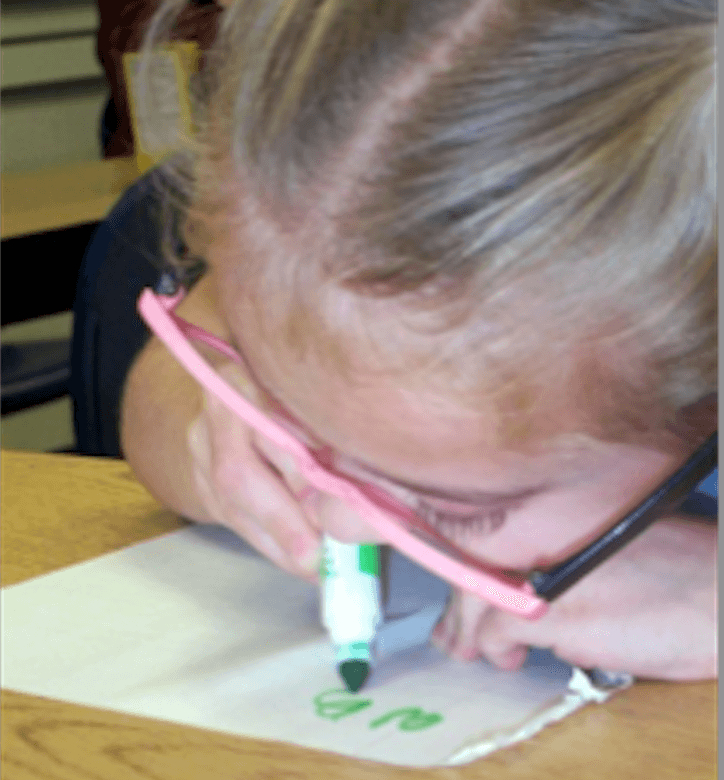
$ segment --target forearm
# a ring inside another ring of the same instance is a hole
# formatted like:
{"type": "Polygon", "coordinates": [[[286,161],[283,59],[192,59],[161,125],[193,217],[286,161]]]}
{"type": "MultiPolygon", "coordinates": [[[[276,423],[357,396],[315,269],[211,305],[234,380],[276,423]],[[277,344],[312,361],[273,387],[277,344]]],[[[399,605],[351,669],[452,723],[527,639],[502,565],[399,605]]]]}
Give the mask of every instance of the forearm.
{"type": "Polygon", "coordinates": [[[197,495],[192,470],[192,461],[187,441],[187,430],[201,409],[201,391],[194,379],[180,366],[161,343],[154,338],[138,356],[128,376],[121,406],[121,440],[123,453],[138,478],[161,503],[189,519],[206,522],[210,519],[197,495]]]}
{"type": "MultiPolygon", "coordinates": [[[[642,644],[650,643],[655,650],[653,662],[633,671],[640,676],[682,681],[717,678],[717,524],[686,515],[675,515],[657,522],[638,539],[631,543],[632,555],[628,558],[625,548],[620,555],[624,563],[632,564],[641,578],[638,583],[628,583],[632,589],[639,591],[639,608],[631,611],[648,629],[641,638],[642,644]]],[[[628,585],[623,578],[624,589],[628,585]]]]}
{"type": "Polygon", "coordinates": [[[689,675],[683,675],[678,679],[706,679],[718,677],[718,528],[716,523],[689,516],[678,516],[673,518],[669,526],[673,545],[677,550],[679,556],[686,556],[690,558],[697,573],[692,579],[688,597],[691,607],[692,622],[690,631],[694,637],[692,651],[692,667],[689,675]],[[696,625],[700,626],[700,635],[695,632],[696,625]]]}

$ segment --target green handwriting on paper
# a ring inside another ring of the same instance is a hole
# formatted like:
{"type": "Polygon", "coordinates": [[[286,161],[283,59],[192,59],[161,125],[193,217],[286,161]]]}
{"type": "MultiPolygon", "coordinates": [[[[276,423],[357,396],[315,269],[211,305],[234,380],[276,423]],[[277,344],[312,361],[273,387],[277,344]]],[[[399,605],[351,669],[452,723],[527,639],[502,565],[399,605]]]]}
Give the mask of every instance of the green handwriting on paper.
{"type": "Polygon", "coordinates": [[[395,710],[385,715],[370,722],[369,728],[376,728],[396,718],[402,718],[398,724],[399,729],[405,731],[414,731],[423,729],[435,725],[443,720],[443,716],[438,713],[425,713],[420,707],[408,707],[395,710]]]}
{"type": "MultiPolygon", "coordinates": [[[[369,699],[363,699],[342,689],[328,689],[314,697],[315,714],[322,718],[334,721],[353,715],[361,710],[373,706],[373,701],[369,699]]],[[[369,729],[375,729],[399,717],[398,728],[403,731],[415,731],[431,727],[443,720],[443,716],[438,713],[427,713],[419,707],[408,707],[394,710],[369,722],[369,729]]]]}
{"type": "Polygon", "coordinates": [[[314,699],[315,709],[315,713],[320,717],[335,721],[354,714],[360,710],[372,705],[372,701],[368,699],[362,699],[342,689],[329,689],[317,695],[314,699]]]}

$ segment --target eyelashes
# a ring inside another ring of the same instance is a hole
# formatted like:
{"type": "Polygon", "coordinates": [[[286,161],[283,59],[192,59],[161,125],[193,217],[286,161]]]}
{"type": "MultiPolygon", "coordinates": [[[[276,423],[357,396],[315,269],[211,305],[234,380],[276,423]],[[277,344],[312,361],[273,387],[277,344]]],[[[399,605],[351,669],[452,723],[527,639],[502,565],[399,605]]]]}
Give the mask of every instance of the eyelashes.
{"type": "Polygon", "coordinates": [[[455,539],[464,538],[470,536],[479,536],[491,534],[498,530],[507,520],[509,509],[498,507],[487,509],[479,509],[472,513],[463,515],[463,514],[448,512],[432,507],[422,500],[418,500],[416,510],[420,517],[445,536],[455,539]]]}

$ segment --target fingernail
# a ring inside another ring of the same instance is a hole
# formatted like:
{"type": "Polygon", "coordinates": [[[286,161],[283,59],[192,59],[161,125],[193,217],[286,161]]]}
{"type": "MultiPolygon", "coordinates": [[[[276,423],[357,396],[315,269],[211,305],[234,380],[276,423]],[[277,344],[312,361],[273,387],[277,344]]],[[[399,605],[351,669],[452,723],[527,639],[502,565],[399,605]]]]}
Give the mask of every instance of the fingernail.
{"type": "Polygon", "coordinates": [[[307,572],[314,573],[318,572],[320,563],[321,553],[321,546],[314,540],[310,540],[307,536],[300,535],[295,537],[292,544],[293,554],[297,564],[303,568],[307,572]]]}

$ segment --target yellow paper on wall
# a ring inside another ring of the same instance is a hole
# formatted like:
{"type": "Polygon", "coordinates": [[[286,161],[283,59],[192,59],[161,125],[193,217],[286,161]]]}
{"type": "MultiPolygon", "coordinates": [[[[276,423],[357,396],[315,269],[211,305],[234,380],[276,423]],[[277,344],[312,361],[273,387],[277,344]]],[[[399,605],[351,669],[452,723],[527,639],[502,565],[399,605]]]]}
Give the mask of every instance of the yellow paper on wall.
{"type": "Polygon", "coordinates": [[[199,48],[197,43],[186,41],[170,43],[155,49],[148,55],[132,52],[123,53],[123,63],[137,162],[141,173],[184,146],[193,137],[194,129],[190,96],[190,77],[198,68],[199,48]]]}

